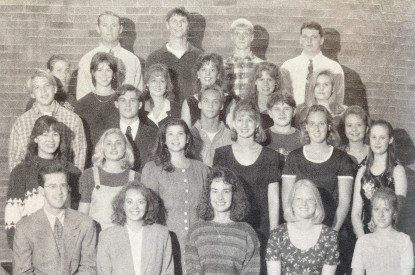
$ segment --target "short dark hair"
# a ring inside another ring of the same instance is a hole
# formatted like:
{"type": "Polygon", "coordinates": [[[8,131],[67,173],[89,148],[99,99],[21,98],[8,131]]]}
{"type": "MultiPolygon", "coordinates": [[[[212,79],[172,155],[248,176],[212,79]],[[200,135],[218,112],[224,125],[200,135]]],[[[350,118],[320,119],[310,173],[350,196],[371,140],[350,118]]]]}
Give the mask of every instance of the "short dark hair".
{"type": "Polygon", "coordinates": [[[175,7],[167,13],[166,18],[166,22],[168,22],[171,18],[172,16],[177,15],[181,16],[186,18],[189,23],[190,21],[190,15],[188,11],[183,7],[175,7]]]}
{"type": "Polygon", "coordinates": [[[139,101],[139,102],[144,103],[144,94],[139,89],[134,86],[130,84],[124,84],[117,88],[114,99],[117,100],[118,100],[119,97],[126,94],[127,92],[132,91],[130,92],[135,92],[139,101]]]}
{"type": "Polygon", "coordinates": [[[113,16],[118,18],[120,26],[121,24],[121,17],[117,14],[111,11],[105,11],[103,12],[99,15],[97,19],[97,23],[98,25],[100,24],[100,20],[102,16],[108,15],[113,16]]]}
{"type": "Polygon", "coordinates": [[[61,162],[57,161],[55,162],[54,162],[49,165],[41,167],[38,174],[38,182],[39,186],[44,187],[45,179],[45,175],[53,174],[58,173],[64,174],[67,180],[68,180],[68,172],[65,167],[61,162]]]}
{"type": "Polygon", "coordinates": [[[280,103],[284,103],[288,105],[294,109],[296,108],[296,103],[294,98],[291,94],[285,93],[281,93],[277,92],[270,95],[267,101],[267,108],[270,109],[275,105],[280,103]]]}
{"type": "Polygon", "coordinates": [[[54,66],[56,62],[60,61],[64,61],[65,62],[69,65],[70,65],[70,63],[68,59],[60,55],[53,54],[48,60],[46,66],[47,64],[47,68],[49,71],[53,71],[54,66]]]}
{"type": "Polygon", "coordinates": [[[303,23],[300,29],[300,34],[302,34],[302,30],[305,29],[311,29],[318,30],[320,37],[323,37],[323,29],[321,25],[318,22],[312,21],[308,22],[303,23]]]}
{"type": "Polygon", "coordinates": [[[112,88],[116,88],[118,84],[117,81],[117,76],[118,68],[117,61],[115,57],[108,53],[102,52],[97,52],[92,58],[90,65],[90,71],[92,79],[92,82],[94,86],[96,85],[96,81],[94,76],[94,72],[98,71],[98,66],[102,63],[107,63],[109,67],[113,72],[113,78],[111,82],[111,84],[112,88]]]}
{"type": "Polygon", "coordinates": [[[202,99],[205,92],[209,91],[213,91],[220,95],[220,100],[222,105],[224,104],[225,100],[225,96],[224,92],[222,88],[215,84],[211,85],[209,85],[202,88],[198,94],[198,99],[200,103],[202,99]]]}
{"type": "Polygon", "coordinates": [[[140,192],[144,197],[147,203],[147,208],[143,220],[143,225],[150,225],[156,223],[158,220],[159,214],[162,210],[159,198],[157,194],[151,189],[146,187],[138,181],[131,181],[124,185],[118,194],[113,198],[112,205],[113,213],[111,217],[113,223],[123,226],[126,222],[126,216],[124,208],[124,204],[126,196],[127,190],[136,190],[140,192]]]}
{"type": "Polygon", "coordinates": [[[230,219],[236,222],[243,221],[249,213],[250,209],[250,205],[244,190],[243,186],[240,182],[238,178],[232,170],[223,167],[215,166],[210,170],[207,176],[207,183],[205,187],[202,192],[201,198],[197,207],[197,211],[198,217],[204,220],[214,220],[214,210],[211,204],[210,199],[210,190],[213,180],[219,178],[223,179],[223,182],[228,184],[232,186],[232,201],[230,211],[230,219]]]}

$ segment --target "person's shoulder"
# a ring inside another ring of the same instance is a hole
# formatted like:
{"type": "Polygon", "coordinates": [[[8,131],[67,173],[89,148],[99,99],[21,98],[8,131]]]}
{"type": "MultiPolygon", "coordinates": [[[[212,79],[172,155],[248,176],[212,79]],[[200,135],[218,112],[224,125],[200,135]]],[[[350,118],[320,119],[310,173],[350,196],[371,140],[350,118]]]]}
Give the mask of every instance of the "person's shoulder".
{"type": "Polygon", "coordinates": [[[215,149],[216,153],[219,154],[225,154],[231,151],[232,149],[232,145],[224,145],[226,146],[219,147],[215,149]]]}
{"type": "Polygon", "coordinates": [[[114,225],[105,229],[100,232],[100,238],[104,239],[109,238],[111,238],[111,236],[118,236],[125,230],[126,230],[124,226],[118,225],[114,225]]]}
{"type": "Polygon", "coordinates": [[[208,166],[201,161],[196,159],[190,159],[190,160],[194,166],[200,169],[208,169],[208,166]]]}
{"type": "Polygon", "coordinates": [[[281,68],[285,68],[285,69],[289,70],[290,66],[291,66],[298,61],[301,57],[301,55],[297,55],[299,56],[296,56],[285,61],[283,63],[281,66],[281,68]]]}
{"type": "Polygon", "coordinates": [[[19,116],[18,116],[13,125],[13,127],[21,127],[27,119],[31,117],[35,117],[35,114],[33,110],[33,105],[32,108],[28,110],[19,116]]]}
{"type": "MultiPolygon", "coordinates": [[[[64,107],[59,104],[57,104],[58,106],[58,112],[59,112],[65,116],[70,117],[72,117],[75,121],[80,122],[81,122],[81,118],[74,112],[64,107]]],[[[86,97],[85,95],[84,99],[86,97]]]]}
{"type": "Polygon", "coordinates": [[[120,48],[120,52],[122,52],[122,54],[126,57],[130,59],[132,59],[136,61],[139,61],[138,57],[133,53],[130,51],[126,49],[121,46],[120,48]]]}
{"type": "Polygon", "coordinates": [[[145,225],[148,229],[154,232],[158,235],[168,235],[169,233],[168,227],[160,224],[154,223],[150,225],[145,225]]]}
{"type": "Polygon", "coordinates": [[[396,242],[401,244],[405,243],[410,243],[408,242],[412,243],[410,236],[402,232],[398,232],[398,230],[395,235],[397,240],[399,240],[396,242]]]}
{"type": "Polygon", "coordinates": [[[252,226],[245,222],[237,222],[235,223],[236,227],[237,227],[248,234],[248,235],[255,236],[256,236],[256,233],[252,226]]]}
{"type": "Polygon", "coordinates": [[[164,45],[159,48],[155,50],[149,54],[146,60],[147,62],[151,60],[159,58],[162,55],[167,51],[165,47],[165,45],[164,45]]]}
{"type": "Polygon", "coordinates": [[[94,226],[94,220],[88,215],[72,209],[68,208],[66,210],[66,215],[68,215],[64,218],[69,218],[69,217],[74,220],[78,220],[80,223],[81,224],[88,227],[94,226]]]}
{"type": "Polygon", "coordinates": [[[84,66],[88,66],[88,68],[86,68],[89,72],[89,67],[90,63],[93,56],[97,51],[97,49],[100,47],[96,47],[92,49],[84,54],[81,58],[79,62],[79,66],[86,65],[84,66]]]}
{"type": "Polygon", "coordinates": [[[161,166],[163,165],[156,165],[155,161],[148,161],[144,166],[143,171],[148,170],[157,173],[161,172],[163,167],[161,166]]]}
{"type": "Polygon", "coordinates": [[[338,236],[338,232],[332,228],[326,225],[322,224],[322,234],[323,232],[325,236],[326,235],[332,238],[338,239],[337,238],[338,236]]]}
{"type": "Polygon", "coordinates": [[[288,154],[292,156],[290,157],[297,157],[302,155],[303,153],[303,146],[300,147],[295,149],[288,154]]]}
{"type": "Polygon", "coordinates": [[[39,221],[41,215],[46,215],[44,212],[43,208],[42,208],[27,216],[25,216],[20,220],[17,222],[16,227],[25,228],[32,228],[33,224],[37,224],[39,221]]]}

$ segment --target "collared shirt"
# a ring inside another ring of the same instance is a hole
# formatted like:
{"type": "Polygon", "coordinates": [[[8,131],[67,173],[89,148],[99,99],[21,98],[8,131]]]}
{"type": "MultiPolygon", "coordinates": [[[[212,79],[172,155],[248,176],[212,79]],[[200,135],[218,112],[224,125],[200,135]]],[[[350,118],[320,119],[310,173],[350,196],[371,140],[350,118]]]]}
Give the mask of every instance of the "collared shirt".
{"type": "Polygon", "coordinates": [[[130,124],[127,124],[120,120],[120,128],[123,133],[126,134],[127,128],[129,125],[131,128],[131,134],[134,141],[137,134],[140,122],[140,121],[138,118],[137,120],[130,124]]]}
{"type": "MultiPolygon", "coordinates": [[[[66,139],[71,142],[72,154],[70,157],[77,168],[78,167],[81,171],[84,169],[86,154],[86,142],[84,130],[82,122],[79,116],[63,107],[54,100],[53,107],[52,116],[67,127],[64,127],[63,131],[66,139]]],[[[10,171],[25,158],[30,137],[33,128],[36,120],[40,117],[44,115],[39,109],[36,103],[30,109],[20,116],[16,120],[12,127],[9,142],[9,167],[10,171]]]]}
{"type": "Polygon", "coordinates": [[[159,122],[163,120],[164,119],[169,116],[168,113],[170,111],[171,111],[170,101],[166,99],[164,102],[162,110],[161,110],[158,118],[155,118],[153,112],[149,112],[147,116],[147,117],[157,125],[159,125],[159,122]]]}
{"type": "Polygon", "coordinates": [[[219,130],[214,136],[212,140],[210,139],[209,134],[202,129],[201,124],[199,119],[194,125],[191,130],[191,132],[194,138],[195,142],[196,153],[200,155],[202,162],[211,167],[213,163],[213,158],[215,153],[215,149],[224,146],[232,144],[231,135],[231,131],[227,128],[223,122],[220,121],[219,130]]]}
{"type": "Polygon", "coordinates": [[[172,53],[167,49],[166,44],[161,48],[155,51],[148,56],[145,67],[148,68],[152,65],[157,63],[161,63],[166,65],[171,72],[170,76],[172,81],[173,87],[173,92],[175,96],[175,101],[181,104],[185,98],[193,94],[193,75],[192,70],[195,63],[197,59],[202,53],[202,51],[188,43],[188,48],[181,58],[177,58],[177,56],[172,53]]]}
{"type": "Polygon", "coordinates": [[[87,94],[95,90],[90,72],[90,64],[93,57],[96,53],[101,52],[109,53],[110,49],[113,51],[113,55],[117,58],[118,64],[118,80],[119,84],[130,84],[136,87],[141,90],[143,89],[143,82],[141,70],[141,65],[138,57],[129,51],[123,48],[119,44],[115,47],[111,49],[105,46],[101,43],[100,45],[84,55],[79,62],[78,68],[76,95],[77,101],[83,97],[87,94]]]}
{"type": "MultiPolygon", "coordinates": [[[[303,52],[302,54],[286,61],[282,64],[281,69],[284,69],[288,71],[290,76],[293,88],[293,93],[297,106],[305,102],[305,91],[307,80],[308,68],[310,60],[303,52]]],[[[344,76],[344,73],[340,64],[326,57],[321,52],[312,58],[313,66],[313,72],[315,72],[327,69],[331,70],[334,74],[340,74],[344,76]]],[[[344,77],[342,86],[344,87],[344,77]]]]}
{"type": "Polygon", "coordinates": [[[225,79],[226,87],[228,92],[234,92],[234,94],[243,98],[249,93],[252,86],[251,82],[254,71],[257,64],[263,61],[263,60],[254,55],[251,51],[248,55],[243,58],[235,56],[231,56],[227,58],[224,62],[225,70],[225,79]]]}
{"type": "Polygon", "coordinates": [[[65,213],[66,212],[64,208],[58,215],[54,215],[46,210],[47,209],[43,208],[44,211],[51,227],[53,232],[54,231],[55,221],[57,217],[63,226],[64,225],[65,213]]]}

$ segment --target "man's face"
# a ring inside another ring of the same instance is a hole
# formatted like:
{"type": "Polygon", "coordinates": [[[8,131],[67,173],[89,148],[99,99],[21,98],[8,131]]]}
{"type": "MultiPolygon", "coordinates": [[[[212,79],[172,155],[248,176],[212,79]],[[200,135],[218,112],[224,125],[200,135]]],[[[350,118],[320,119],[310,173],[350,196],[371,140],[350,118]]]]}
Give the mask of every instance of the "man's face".
{"type": "Polygon", "coordinates": [[[303,48],[304,52],[308,54],[316,54],[320,52],[320,48],[324,41],[324,38],[320,36],[319,31],[315,29],[312,29],[306,28],[302,30],[300,38],[300,44],[303,48]]]}
{"type": "Polygon", "coordinates": [[[66,201],[68,197],[69,189],[66,174],[58,172],[44,175],[44,180],[45,180],[43,192],[45,200],[44,203],[44,207],[51,212],[62,209],[66,208],[66,201]]]}
{"type": "Polygon", "coordinates": [[[182,38],[187,36],[188,29],[189,25],[189,23],[186,17],[176,14],[175,14],[166,22],[166,26],[170,33],[170,36],[177,38],[182,38]]]}
{"type": "Polygon", "coordinates": [[[245,50],[250,49],[250,47],[254,37],[253,33],[250,29],[246,28],[235,28],[231,35],[231,39],[234,44],[234,47],[239,50],[245,50]]]}
{"type": "Polygon", "coordinates": [[[119,38],[119,36],[121,33],[123,28],[120,24],[118,17],[111,15],[102,15],[100,18],[100,22],[98,26],[97,27],[97,31],[98,33],[101,37],[102,41],[110,43],[118,42],[119,38]]]}
{"type": "Polygon", "coordinates": [[[138,112],[141,107],[142,104],[139,100],[136,92],[134,91],[127,91],[125,94],[120,96],[116,102],[115,100],[115,107],[119,109],[120,115],[123,118],[130,119],[134,118],[138,116],[138,112]]]}
{"type": "Polygon", "coordinates": [[[36,103],[42,106],[50,106],[52,103],[57,89],[51,82],[48,78],[44,77],[35,77],[32,81],[32,88],[31,97],[35,99],[36,103]]]}
{"type": "Polygon", "coordinates": [[[220,96],[216,91],[208,90],[203,93],[203,94],[201,99],[198,105],[201,110],[202,117],[203,116],[207,118],[213,118],[218,116],[220,111],[222,108],[222,104],[220,96]]]}

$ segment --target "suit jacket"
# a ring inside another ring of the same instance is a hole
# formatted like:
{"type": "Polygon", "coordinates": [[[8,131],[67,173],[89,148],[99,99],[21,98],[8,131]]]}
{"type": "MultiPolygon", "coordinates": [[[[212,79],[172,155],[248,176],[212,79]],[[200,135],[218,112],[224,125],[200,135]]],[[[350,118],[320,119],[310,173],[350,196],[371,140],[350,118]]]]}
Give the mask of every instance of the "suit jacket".
{"type": "MultiPolygon", "coordinates": [[[[99,275],[135,275],[130,243],[127,227],[116,225],[105,230],[100,233],[98,249],[97,266],[99,275]]],[[[172,250],[171,241],[167,227],[157,224],[152,225],[147,225],[143,227],[143,236],[141,252],[141,275],[161,275],[174,274],[174,266],[172,256],[172,250]]]]}
{"type": "MultiPolygon", "coordinates": [[[[146,162],[150,161],[152,151],[156,144],[157,140],[158,130],[147,125],[145,123],[141,118],[140,121],[139,126],[134,140],[133,148],[135,160],[133,170],[134,170],[140,173],[146,162]]],[[[110,118],[103,122],[102,127],[102,133],[106,130],[112,128],[120,128],[120,119],[119,115],[110,118]]]]}
{"type": "Polygon", "coordinates": [[[89,217],[77,211],[67,208],[63,226],[63,252],[61,261],[54,237],[52,229],[43,208],[24,218],[17,223],[14,240],[13,257],[13,274],[17,275],[22,274],[59,274],[63,275],[74,274],[96,274],[96,247],[97,243],[96,228],[94,221],[89,217]]]}

